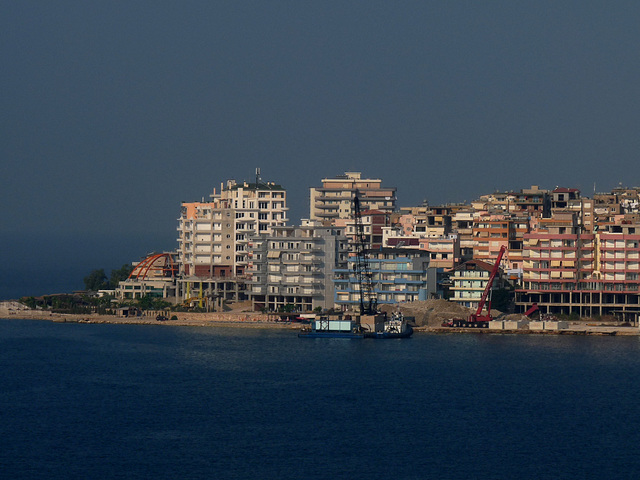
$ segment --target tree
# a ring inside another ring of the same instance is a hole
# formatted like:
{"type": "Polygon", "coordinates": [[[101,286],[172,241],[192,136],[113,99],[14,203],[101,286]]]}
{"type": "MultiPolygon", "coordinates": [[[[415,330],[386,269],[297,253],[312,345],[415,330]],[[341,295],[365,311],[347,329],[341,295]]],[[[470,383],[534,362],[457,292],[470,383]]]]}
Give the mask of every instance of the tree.
{"type": "Polygon", "coordinates": [[[119,269],[115,269],[111,271],[109,283],[111,288],[114,289],[118,287],[119,282],[127,279],[132,271],[134,267],[129,264],[125,264],[119,269]]]}
{"type": "Polygon", "coordinates": [[[504,289],[498,289],[492,292],[491,303],[491,307],[504,313],[510,311],[511,311],[511,306],[513,299],[513,293],[512,289],[504,289]]]}
{"type": "Polygon", "coordinates": [[[172,305],[161,298],[156,297],[152,295],[147,294],[138,300],[138,307],[142,310],[163,310],[168,308],[172,305]]]}
{"type": "Polygon", "coordinates": [[[88,275],[83,279],[85,285],[85,289],[91,291],[97,291],[101,289],[105,289],[109,287],[109,283],[107,281],[107,277],[103,269],[95,269],[88,275]]]}

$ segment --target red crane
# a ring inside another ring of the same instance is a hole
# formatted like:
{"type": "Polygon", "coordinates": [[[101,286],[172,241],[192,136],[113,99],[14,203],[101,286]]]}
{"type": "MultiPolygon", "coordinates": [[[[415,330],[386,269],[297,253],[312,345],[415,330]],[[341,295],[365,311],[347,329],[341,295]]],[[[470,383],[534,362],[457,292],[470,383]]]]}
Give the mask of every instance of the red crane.
{"type": "Polygon", "coordinates": [[[491,313],[491,300],[489,295],[495,278],[498,272],[502,258],[506,250],[506,246],[502,245],[486,286],[479,303],[476,312],[470,315],[468,321],[471,322],[487,322],[493,320],[491,313]],[[482,311],[485,305],[487,303],[487,314],[482,316],[482,311]],[[488,303],[487,302],[487,298],[489,298],[488,303]]]}
{"type": "Polygon", "coordinates": [[[465,327],[488,328],[490,321],[494,319],[491,315],[491,305],[490,294],[495,278],[499,271],[500,264],[503,256],[506,250],[506,246],[504,244],[500,249],[499,253],[475,313],[470,314],[469,319],[453,319],[443,323],[442,326],[453,327],[465,327]],[[487,303],[487,314],[482,316],[482,311],[485,305],[487,303]]]}

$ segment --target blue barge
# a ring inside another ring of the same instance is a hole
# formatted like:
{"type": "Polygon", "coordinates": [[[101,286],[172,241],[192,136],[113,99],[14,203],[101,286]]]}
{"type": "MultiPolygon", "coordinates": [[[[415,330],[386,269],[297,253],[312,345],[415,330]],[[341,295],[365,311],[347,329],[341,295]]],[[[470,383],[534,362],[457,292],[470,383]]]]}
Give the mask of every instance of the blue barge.
{"type": "Polygon", "coordinates": [[[301,338],[355,338],[353,339],[365,338],[365,334],[357,321],[349,318],[331,318],[323,316],[313,321],[310,327],[305,328],[297,335],[301,338]]]}

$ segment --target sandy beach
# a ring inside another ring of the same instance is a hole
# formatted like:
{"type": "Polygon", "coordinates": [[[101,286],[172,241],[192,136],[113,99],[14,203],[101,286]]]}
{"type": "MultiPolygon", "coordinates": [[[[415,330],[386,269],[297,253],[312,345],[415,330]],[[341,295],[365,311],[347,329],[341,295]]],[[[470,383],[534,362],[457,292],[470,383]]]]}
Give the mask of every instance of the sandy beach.
{"type": "Polygon", "coordinates": [[[52,313],[47,311],[0,308],[0,318],[32,320],[45,320],[62,323],[66,322],[98,324],[137,324],[141,325],[148,324],[170,326],[227,326],[251,328],[267,328],[300,329],[300,324],[276,321],[277,316],[255,313],[197,313],[183,312],[172,314],[178,319],[160,321],[156,320],[156,315],[145,316],[127,317],[112,315],[103,315],[93,314],[89,315],[52,313]]]}

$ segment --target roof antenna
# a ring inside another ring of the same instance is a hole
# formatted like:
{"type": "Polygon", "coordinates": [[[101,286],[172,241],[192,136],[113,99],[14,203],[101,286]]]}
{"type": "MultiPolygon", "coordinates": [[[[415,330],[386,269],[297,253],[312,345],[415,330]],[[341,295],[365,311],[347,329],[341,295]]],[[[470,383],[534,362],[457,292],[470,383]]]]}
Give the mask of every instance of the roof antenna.
{"type": "Polygon", "coordinates": [[[259,184],[261,179],[260,176],[261,172],[260,171],[260,167],[256,168],[256,188],[259,184]]]}

